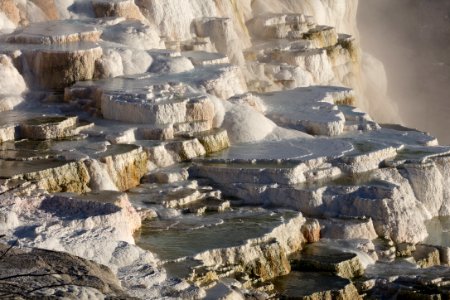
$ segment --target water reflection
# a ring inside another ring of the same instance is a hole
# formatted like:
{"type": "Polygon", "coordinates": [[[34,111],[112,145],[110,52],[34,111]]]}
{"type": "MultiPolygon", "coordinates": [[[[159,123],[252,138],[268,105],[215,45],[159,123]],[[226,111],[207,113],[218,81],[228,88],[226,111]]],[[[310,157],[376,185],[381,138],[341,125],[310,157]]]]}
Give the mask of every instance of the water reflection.
{"type": "Polygon", "coordinates": [[[434,245],[438,245],[443,246],[450,247],[450,217],[437,217],[439,218],[434,218],[426,222],[427,230],[429,234],[428,238],[423,243],[434,245]]]}

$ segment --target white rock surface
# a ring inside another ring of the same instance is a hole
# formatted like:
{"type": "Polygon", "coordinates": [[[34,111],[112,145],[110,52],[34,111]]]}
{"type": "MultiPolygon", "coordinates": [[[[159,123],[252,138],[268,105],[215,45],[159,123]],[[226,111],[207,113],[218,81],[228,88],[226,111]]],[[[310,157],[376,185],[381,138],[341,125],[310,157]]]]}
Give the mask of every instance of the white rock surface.
{"type": "Polygon", "coordinates": [[[107,49],[109,50],[104,51],[102,56],[95,62],[95,72],[94,77],[98,79],[112,78],[124,75],[124,68],[121,55],[116,51],[111,49],[107,49]]]}
{"type": "Polygon", "coordinates": [[[343,103],[347,99],[353,99],[353,94],[351,90],[341,88],[325,87],[310,87],[308,88],[301,88],[289,91],[261,95],[263,102],[267,108],[266,114],[273,120],[281,125],[302,130],[315,135],[320,135],[335,136],[343,133],[346,120],[344,115],[335,104],[343,103]]]}
{"type": "Polygon", "coordinates": [[[85,161],[88,168],[90,176],[90,180],[89,185],[93,192],[100,191],[118,191],[118,189],[108,173],[106,166],[96,160],[85,161]]]}
{"type": "Polygon", "coordinates": [[[117,194],[115,202],[110,200],[115,197],[111,194],[101,194],[92,196],[95,200],[89,200],[89,196],[83,201],[77,200],[78,196],[63,195],[51,196],[29,196],[25,198],[8,195],[2,195],[2,204],[0,208],[2,215],[6,216],[6,227],[2,226],[3,231],[10,239],[19,225],[23,233],[17,235],[20,245],[63,251],[89,259],[108,266],[119,275],[123,285],[133,294],[133,289],[138,291],[146,286],[151,287],[165,279],[165,273],[157,268],[155,258],[148,252],[134,246],[133,232],[140,226],[141,221],[139,216],[123,194],[117,194]],[[140,277],[141,288],[136,287],[132,277],[140,277]],[[148,270],[153,270],[152,275],[148,275],[148,270]],[[59,209],[61,205],[65,207],[63,211],[59,209]],[[108,201],[101,197],[108,197],[108,201]]]}
{"type": "Polygon", "coordinates": [[[150,72],[161,74],[174,73],[181,73],[190,71],[194,69],[194,65],[192,64],[191,60],[183,56],[177,57],[160,57],[155,60],[150,69],[150,72]]]}
{"type": "Polygon", "coordinates": [[[317,23],[332,26],[337,28],[338,32],[342,32],[348,34],[357,35],[356,19],[357,7],[358,2],[354,0],[348,1],[335,1],[331,2],[326,0],[321,0],[317,1],[311,0],[296,2],[285,0],[280,1],[270,0],[269,1],[257,0],[251,5],[255,12],[289,13],[296,12],[303,13],[307,15],[312,16],[317,23]]]}
{"type": "Polygon", "coordinates": [[[0,55],[0,95],[19,95],[23,93],[27,90],[27,87],[23,77],[18,71],[13,64],[12,59],[5,55],[0,55]]]}
{"type": "Polygon", "coordinates": [[[135,21],[124,21],[115,25],[106,27],[103,31],[101,38],[104,40],[113,42],[121,44],[131,48],[143,50],[147,50],[154,49],[163,48],[160,38],[157,32],[156,28],[150,26],[141,22],[135,21]]]}
{"type": "Polygon", "coordinates": [[[4,33],[8,33],[14,31],[12,30],[16,29],[16,24],[13,23],[4,12],[0,12],[0,32],[4,33]]]}
{"type": "MultiPolygon", "coordinates": [[[[0,32],[16,29],[12,34],[0,36],[0,231],[9,240],[18,239],[21,245],[69,252],[111,267],[129,294],[143,299],[221,297],[241,297],[257,274],[232,289],[225,279],[219,284],[213,273],[206,274],[206,291],[183,280],[170,278],[155,255],[136,246],[134,232],[145,222],[142,234],[158,234],[191,226],[197,230],[225,223],[224,216],[231,203],[274,207],[278,210],[296,210],[295,217],[276,220],[278,225],[267,233],[231,246],[204,248],[188,256],[226,277],[232,269],[216,268],[237,264],[265,272],[261,278],[284,274],[289,271],[288,255],[300,250],[306,241],[301,230],[306,221],[302,214],[320,219],[325,245],[357,253],[365,266],[376,262],[374,238],[386,238],[388,244],[421,242],[427,235],[425,224],[431,217],[450,216],[450,147],[438,146],[436,139],[426,134],[396,125],[378,125],[364,110],[374,113],[377,120],[395,119],[395,108],[386,97],[387,84],[382,64],[368,55],[361,55],[356,24],[357,0],[241,0],[237,1],[171,0],[73,0],[53,1],[5,0],[0,5],[0,32]],[[63,128],[32,123],[42,116],[63,115],[74,121],[63,128]],[[87,195],[49,194],[41,190],[52,192],[69,190],[87,195]],[[225,202],[221,193],[233,199],[225,202]]],[[[319,224],[315,222],[315,238],[319,238],[319,224]]]]}
{"type": "Polygon", "coordinates": [[[228,131],[232,143],[244,143],[260,141],[264,139],[273,132],[277,125],[262,114],[244,105],[235,105],[225,114],[223,126],[228,131]]]}
{"type": "Polygon", "coordinates": [[[0,95],[0,112],[13,110],[13,109],[24,101],[24,99],[22,96],[12,95],[0,95]]]}
{"type": "Polygon", "coordinates": [[[144,73],[148,71],[154,59],[146,52],[141,50],[129,49],[117,49],[121,57],[123,66],[123,71],[124,75],[129,75],[140,74],[144,73]]]}
{"type": "Polygon", "coordinates": [[[324,228],[321,232],[323,238],[348,240],[355,239],[366,239],[373,240],[378,237],[371,219],[359,220],[351,220],[332,219],[330,220],[321,220],[321,224],[324,228]]]}
{"type": "Polygon", "coordinates": [[[8,42],[26,44],[62,44],[78,42],[97,42],[100,38],[101,32],[95,27],[76,21],[54,21],[38,23],[18,30],[11,34],[7,39],[8,42]]]}
{"type": "Polygon", "coordinates": [[[16,126],[14,125],[4,125],[0,126],[0,142],[11,141],[15,140],[16,136],[17,136],[16,131],[16,126]]]}

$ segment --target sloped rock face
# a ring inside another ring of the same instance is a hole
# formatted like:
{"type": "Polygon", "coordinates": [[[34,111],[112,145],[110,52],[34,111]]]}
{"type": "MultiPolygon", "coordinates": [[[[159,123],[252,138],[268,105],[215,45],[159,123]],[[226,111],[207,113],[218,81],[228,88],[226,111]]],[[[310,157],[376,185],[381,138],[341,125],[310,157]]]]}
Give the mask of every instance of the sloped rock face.
{"type": "Polygon", "coordinates": [[[22,75],[18,71],[14,65],[12,60],[8,56],[4,55],[0,55],[0,90],[1,88],[0,97],[0,112],[4,111],[8,111],[13,109],[24,101],[22,94],[27,91],[27,86],[22,75]]]}
{"type": "Polygon", "coordinates": [[[1,6],[1,10],[2,12],[12,23],[13,24],[17,26],[19,24],[20,20],[20,12],[13,0],[5,0],[7,1],[2,1],[1,6]]]}
{"type": "Polygon", "coordinates": [[[93,7],[96,17],[100,18],[105,17],[123,17],[129,19],[145,20],[144,16],[141,13],[138,7],[134,3],[134,1],[126,0],[112,1],[96,0],[92,2],[93,7]]]}
{"type": "Polygon", "coordinates": [[[94,78],[95,66],[95,61],[101,57],[102,53],[102,49],[95,45],[86,44],[78,49],[71,50],[70,47],[66,50],[63,46],[61,50],[46,50],[40,51],[36,54],[27,55],[27,59],[28,63],[31,67],[33,74],[37,78],[40,85],[46,88],[61,89],[80,80],[89,80],[94,78]]]}
{"type": "Polygon", "coordinates": [[[52,160],[48,161],[31,162],[21,162],[1,161],[0,164],[2,165],[3,171],[2,178],[9,180],[25,180],[35,182],[39,188],[41,188],[50,192],[58,192],[63,191],[81,193],[85,192],[89,190],[88,183],[90,178],[87,170],[83,163],[76,162],[68,163],[52,160]],[[10,173],[7,172],[11,169],[10,173]]]}
{"type": "Polygon", "coordinates": [[[16,249],[12,246],[1,244],[0,251],[5,254],[0,262],[2,279],[6,284],[2,291],[4,297],[21,297],[25,298],[36,297],[103,297],[107,296],[114,297],[127,297],[116,278],[109,268],[81,258],[64,253],[38,249],[16,249]],[[31,285],[27,277],[31,277],[35,278],[31,285]]]}
{"type": "Polygon", "coordinates": [[[43,13],[47,16],[49,20],[56,20],[60,18],[57,5],[54,0],[34,0],[33,3],[42,10],[43,13]]]}
{"type": "Polygon", "coordinates": [[[139,184],[140,180],[147,171],[147,162],[148,160],[146,152],[141,148],[133,146],[123,146],[125,151],[119,148],[119,153],[114,153],[115,147],[111,147],[111,154],[106,151],[99,160],[106,165],[106,169],[112,180],[119,190],[125,191],[139,184]]]}
{"type": "Polygon", "coordinates": [[[220,130],[222,131],[200,134],[198,137],[199,142],[205,147],[206,153],[210,154],[213,153],[219,152],[226,149],[230,147],[230,143],[227,132],[226,130],[220,130]]]}
{"type": "Polygon", "coordinates": [[[5,55],[0,56],[1,73],[1,77],[2,87],[1,85],[2,94],[9,95],[19,95],[24,92],[25,92],[27,88],[23,78],[14,66],[11,59],[5,55]]]}
{"type": "Polygon", "coordinates": [[[0,139],[2,143],[7,141],[11,141],[15,139],[16,135],[16,126],[12,125],[8,126],[6,126],[5,125],[0,128],[0,139]]]}
{"type": "Polygon", "coordinates": [[[102,49],[94,42],[98,42],[101,34],[99,30],[92,25],[76,21],[57,21],[40,23],[17,30],[5,38],[6,44],[3,45],[7,54],[16,51],[20,51],[19,57],[14,58],[21,61],[22,72],[27,73],[27,76],[32,76],[28,80],[44,88],[51,89],[62,89],[80,80],[89,80],[93,78],[95,67],[95,61],[100,58],[102,54],[102,49]]]}

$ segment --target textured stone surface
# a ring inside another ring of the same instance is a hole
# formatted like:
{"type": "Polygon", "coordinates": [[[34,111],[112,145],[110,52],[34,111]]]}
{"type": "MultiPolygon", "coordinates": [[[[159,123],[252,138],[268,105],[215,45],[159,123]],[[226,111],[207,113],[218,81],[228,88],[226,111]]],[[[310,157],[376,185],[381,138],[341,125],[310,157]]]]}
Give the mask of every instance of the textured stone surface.
{"type": "Polygon", "coordinates": [[[440,254],[438,249],[434,247],[430,246],[422,245],[418,245],[417,244],[416,249],[413,253],[413,256],[417,263],[421,268],[427,268],[435,266],[439,266],[441,264],[440,259],[440,254]]]}
{"type": "Polygon", "coordinates": [[[221,131],[213,132],[209,132],[198,135],[197,138],[201,144],[202,144],[205,149],[207,154],[218,152],[226,149],[230,147],[230,143],[227,132],[226,130],[219,130],[221,131]]]}
{"type": "Polygon", "coordinates": [[[20,14],[19,8],[15,5],[14,0],[5,0],[0,3],[0,9],[5,15],[13,24],[18,25],[21,19],[20,14]]]}
{"type": "Polygon", "coordinates": [[[5,283],[2,289],[2,293],[3,297],[21,297],[25,298],[56,297],[78,298],[95,297],[127,297],[114,274],[109,268],[88,260],[65,253],[39,249],[18,249],[13,246],[1,244],[0,250],[3,255],[0,261],[0,267],[1,281],[5,283]]]}
{"type": "Polygon", "coordinates": [[[145,17],[141,13],[139,9],[132,0],[115,0],[111,1],[99,0],[92,1],[93,9],[95,13],[96,17],[100,18],[103,17],[123,17],[129,19],[145,20],[145,17]]]}
{"type": "Polygon", "coordinates": [[[0,127],[0,142],[11,141],[12,141],[15,139],[16,135],[16,126],[12,125],[7,126],[5,125],[0,127]]]}
{"type": "Polygon", "coordinates": [[[44,44],[48,45],[53,44],[63,44],[79,42],[95,42],[99,41],[101,33],[97,28],[77,21],[61,21],[57,21],[43,22],[26,27],[22,29],[19,29],[12,33],[6,40],[11,43],[24,44],[44,44]]]}
{"type": "Polygon", "coordinates": [[[316,220],[308,220],[304,225],[302,228],[302,232],[308,242],[309,243],[319,242],[321,235],[321,230],[319,222],[316,220]]]}
{"type": "Polygon", "coordinates": [[[56,116],[54,117],[45,117],[32,119],[28,120],[20,125],[20,133],[21,137],[30,139],[35,140],[40,140],[55,139],[67,137],[73,134],[71,130],[74,128],[77,123],[78,119],[77,117],[62,117],[56,116]]]}
{"type": "MultiPolygon", "coordinates": [[[[19,179],[36,182],[39,187],[50,192],[59,192],[61,191],[68,192],[82,193],[90,190],[87,185],[89,181],[89,174],[84,164],[79,162],[68,163],[55,161],[46,161],[33,163],[19,162],[1,161],[4,170],[14,169],[14,174],[10,178],[15,179],[19,179]],[[20,173],[22,169],[24,173],[20,173]]],[[[2,178],[5,178],[3,174],[2,178]]]]}
{"type": "Polygon", "coordinates": [[[106,168],[112,180],[120,191],[125,191],[139,184],[140,180],[147,171],[147,163],[148,159],[147,154],[142,148],[131,145],[120,145],[116,147],[111,146],[110,150],[102,154],[99,160],[106,165],[106,168]]]}
{"type": "Polygon", "coordinates": [[[44,50],[31,54],[26,54],[33,73],[40,85],[46,88],[63,89],[79,80],[89,80],[94,78],[95,66],[95,61],[101,57],[102,53],[102,49],[94,44],[88,44],[80,48],[71,49],[69,45],[66,50],[64,46],[59,50],[44,50]]]}

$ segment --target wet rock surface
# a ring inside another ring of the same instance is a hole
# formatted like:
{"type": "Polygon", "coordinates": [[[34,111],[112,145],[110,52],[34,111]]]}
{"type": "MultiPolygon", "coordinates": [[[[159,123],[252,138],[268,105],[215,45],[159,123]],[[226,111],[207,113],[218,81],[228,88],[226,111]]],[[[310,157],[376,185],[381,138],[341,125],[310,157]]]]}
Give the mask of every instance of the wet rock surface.
{"type": "Polygon", "coordinates": [[[274,282],[275,288],[280,291],[281,299],[361,299],[355,286],[347,279],[342,278],[325,273],[310,273],[292,272],[291,274],[281,277],[274,282]]]}
{"type": "Polygon", "coordinates": [[[349,279],[363,275],[364,269],[357,255],[353,253],[346,253],[331,249],[327,249],[326,247],[318,245],[309,245],[295,258],[293,260],[294,270],[301,271],[318,271],[335,273],[337,275],[344,278],[349,278],[349,279]]]}
{"type": "Polygon", "coordinates": [[[450,216],[449,163],[450,146],[440,146],[431,135],[398,125],[378,124],[363,110],[371,107],[363,96],[365,72],[357,39],[349,35],[358,31],[355,25],[356,1],[340,6],[324,1],[276,1],[213,1],[188,0],[117,1],[87,0],[71,4],[48,1],[8,1],[0,3],[0,234],[6,244],[0,247],[0,273],[9,276],[26,273],[5,284],[16,297],[182,299],[350,299],[446,295],[449,256],[446,217],[450,216]],[[28,271],[35,275],[42,271],[58,271],[31,281],[28,271]],[[19,259],[31,262],[29,266],[19,264],[19,259]]]}

